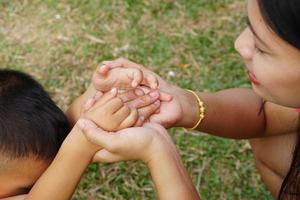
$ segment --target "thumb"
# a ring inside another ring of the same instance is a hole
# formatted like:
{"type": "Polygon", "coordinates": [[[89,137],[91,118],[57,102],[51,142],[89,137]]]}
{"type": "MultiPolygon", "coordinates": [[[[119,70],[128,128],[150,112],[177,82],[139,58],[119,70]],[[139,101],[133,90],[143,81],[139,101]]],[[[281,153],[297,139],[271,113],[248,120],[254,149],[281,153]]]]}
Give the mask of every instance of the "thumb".
{"type": "Polygon", "coordinates": [[[161,117],[161,112],[160,114],[154,114],[150,116],[149,121],[152,123],[159,124],[165,128],[169,128],[170,126],[170,124],[165,121],[167,120],[163,119],[162,115],[161,117]]]}
{"type": "Polygon", "coordinates": [[[91,120],[85,119],[80,119],[77,124],[78,124],[78,126],[89,141],[103,148],[107,148],[110,149],[112,144],[114,140],[113,139],[114,135],[105,131],[99,127],[93,122],[91,120]]]}
{"type": "Polygon", "coordinates": [[[157,123],[149,122],[151,123],[144,123],[143,127],[150,128],[155,130],[159,132],[166,132],[166,129],[161,125],[157,123]]]}
{"type": "Polygon", "coordinates": [[[131,85],[134,89],[135,88],[139,85],[140,85],[143,80],[143,74],[141,70],[134,68],[128,68],[125,70],[128,70],[128,74],[129,72],[132,79],[133,79],[131,85]]]}
{"type": "Polygon", "coordinates": [[[125,160],[122,157],[116,154],[110,152],[105,149],[103,149],[99,151],[94,155],[93,160],[94,162],[107,163],[111,163],[120,161],[125,160]]]}

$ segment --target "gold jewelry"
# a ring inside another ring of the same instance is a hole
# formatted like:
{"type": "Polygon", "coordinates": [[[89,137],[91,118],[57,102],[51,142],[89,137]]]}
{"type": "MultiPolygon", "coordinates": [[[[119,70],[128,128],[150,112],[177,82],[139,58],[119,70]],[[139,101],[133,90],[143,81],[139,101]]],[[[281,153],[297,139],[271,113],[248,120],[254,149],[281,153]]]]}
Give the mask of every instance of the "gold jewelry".
{"type": "Polygon", "coordinates": [[[194,95],[197,100],[199,108],[199,119],[197,123],[191,128],[189,129],[191,130],[195,130],[200,124],[204,118],[205,116],[205,107],[203,102],[200,98],[197,93],[191,90],[187,90],[190,92],[194,95]]]}

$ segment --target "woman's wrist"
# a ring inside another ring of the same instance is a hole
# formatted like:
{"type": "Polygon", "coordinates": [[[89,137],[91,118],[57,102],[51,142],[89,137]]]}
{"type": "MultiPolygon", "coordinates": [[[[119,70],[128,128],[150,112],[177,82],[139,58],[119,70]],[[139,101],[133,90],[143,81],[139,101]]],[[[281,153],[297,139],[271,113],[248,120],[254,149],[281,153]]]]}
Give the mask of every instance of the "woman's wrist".
{"type": "Polygon", "coordinates": [[[175,161],[176,163],[179,157],[180,159],[180,156],[174,144],[173,144],[163,143],[165,144],[160,144],[160,146],[156,145],[156,147],[150,152],[148,153],[150,154],[147,158],[142,160],[147,166],[149,169],[151,171],[158,168],[162,167],[166,165],[174,164],[175,161]]]}
{"type": "Polygon", "coordinates": [[[151,174],[155,187],[156,187],[159,199],[191,199],[195,200],[200,198],[182,162],[180,155],[171,139],[169,141],[168,139],[162,144],[165,147],[158,148],[158,150],[152,154],[153,156],[151,160],[147,163],[146,163],[149,170],[151,174]]]}
{"type": "Polygon", "coordinates": [[[197,99],[192,93],[187,90],[181,88],[177,88],[177,90],[176,95],[180,103],[182,112],[181,119],[174,125],[178,127],[190,128],[192,127],[198,122],[199,118],[199,107],[197,99]]]}

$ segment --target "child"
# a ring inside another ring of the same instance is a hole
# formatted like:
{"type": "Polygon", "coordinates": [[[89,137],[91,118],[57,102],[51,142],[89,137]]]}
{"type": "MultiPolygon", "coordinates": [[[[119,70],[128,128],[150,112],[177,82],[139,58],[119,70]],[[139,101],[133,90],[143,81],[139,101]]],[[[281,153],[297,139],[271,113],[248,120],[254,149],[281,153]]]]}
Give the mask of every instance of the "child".
{"type": "MultiPolygon", "coordinates": [[[[300,107],[300,0],[248,0],[248,9],[249,25],[243,32],[236,41],[235,46],[245,62],[245,68],[252,85],[252,89],[235,88],[212,93],[199,92],[195,93],[170,85],[158,77],[159,89],[170,93],[173,97],[172,102],[162,102],[159,113],[152,116],[149,121],[158,123],[166,127],[177,126],[195,129],[223,137],[239,139],[250,139],[258,170],[267,186],[275,198],[282,199],[300,199],[300,167],[299,113],[296,109],[300,107]]],[[[121,67],[142,69],[144,73],[150,73],[146,68],[124,59],[119,59],[112,62],[105,62],[107,68],[121,67]]],[[[102,160],[103,155],[99,153],[98,160],[102,160]]]]}
{"type": "Polygon", "coordinates": [[[0,197],[5,197],[28,192],[36,180],[49,164],[51,159],[55,156],[60,146],[67,135],[70,129],[67,119],[63,113],[54,103],[49,96],[37,82],[27,75],[19,72],[8,70],[0,70],[0,128],[1,132],[0,137],[0,197]],[[33,171],[32,166],[35,166],[33,171]]]}
{"type": "MultiPolygon", "coordinates": [[[[43,88],[29,76],[20,72],[9,70],[0,70],[0,127],[1,125],[0,140],[0,198],[27,193],[41,174],[50,164],[70,130],[69,122],[61,110],[57,107],[43,88]]],[[[93,120],[107,130],[118,130],[122,128],[134,125],[138,117],[135,107],[139,109],[140,114],[149,115],[148,113],[154,112],[160,105],[156,103],[159,96],[149,98],[138,106],[136,102],[149,96],[142,96],[128,103],[128,105],[134,104],[135,108],[125,107],[120,99],[129,98],[126,93],[116,98],[117,90],[112,90],[112,93],[104,94],[95,106],[99,106],[88,113],[84,115],[93,120]],[[109,109],[104,109],[111,104],[119,106],[117,110],[122,109],[120,113],[116,116],[109,117],[109,109]],[[99,103],[104,102],[105,98],[110,101],[104,105],[99,105],[99,103]],[[123,120],[122,116],[126,116],[125,122],[121,123],[123,120]]],[[[76,120],[76,116],[72,112],[79,114],[82,102],[92,96],[94,90],[90,88],[84,95],[77,99],[75,104],[71,106],[68,114],[72,126],[76,120]]],[[[70,132],[76,132],[76,130],[70,132]]]]}
{"type": "MultiPolygon", "coordinates": [[[[99,147],[90,143],[85,138],[75,126],[69,134],[70,127],[67,119],[62,112],[53,102],[49,96],[38,83],[29,76],[22,73],[10,70],[0,70],[0,102],[1,110],[0,115],[1,119],[0,124],[1,128],[0,137],[0,198],[11,197],[11,199],[25,198],[25,196],[13,197],[15,195],[25,194],[30,191],[28,199],[68,199],[71,195],[81,175],[92,159],[94,154],[99,147]],[[40,176],[41,177],[35,186],[35,182],[40,176]],[[56,154],[59,148],[61,149],[56,156],[56,154]]],[[[117,90],[113,88],[110,92],[103,94],[91,95],[95,90],[90,87],[85,94],[78,98],[68,112],[71,124],[73,124],[79,116],[82,102],[89,98],[94,101],[93,106],[86,104],[83,110],[84,116],[92,120],[105,129],[110,131],[128,127],[134,125],[138,120],[138,116],[136,108],[139,108],[139,114],[147,116],[155,111],[159,106],[158,101],[159,95],[157,91],[152,91],[157,94],[152,96],[147,95],[134,99],[131,96],[133,91],[122,94],[117,98],[117,90]],[[123,99],[127,99],[127,105],[123,104],[123,99]],[[135,102],[140,102],[143,100],[139,105],[135,102]]],[[[129,74],[121,74],[119,77],[121,81],[123,75],[127,76],[129,74]]]]}

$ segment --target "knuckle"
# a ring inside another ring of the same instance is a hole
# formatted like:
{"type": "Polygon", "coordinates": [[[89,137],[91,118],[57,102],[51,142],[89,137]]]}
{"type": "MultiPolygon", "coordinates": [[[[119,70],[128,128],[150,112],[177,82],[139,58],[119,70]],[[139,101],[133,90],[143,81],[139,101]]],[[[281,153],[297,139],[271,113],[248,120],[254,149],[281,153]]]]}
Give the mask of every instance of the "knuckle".
{"type": "Polygon", "coordinates": [[[95,133],[94,135],[94,130],[90,129],[86,130],[85,130],[87,138],[87,140],[93,143],[95,143],[97,141],[97,137],[95,133]]]}
{"type": "Polygon", "coordinates": [[[107,150],[111,152],[116,152],[118,148],[117,142],[113,141],[111,141],[107,146],[107,150]]]}
{"type": "Polygon", "coordinates": [[[130,125],[128,126],[133,126],[138,120],[138,112],[135,110],[131,112],[129,117],[128,118],[128,122],[130,125]]]}
{"type": "Polygon", "coordinates": [[[125,106],[124,109],[124,113],[126,116],[130,115],[131,111],[131,109],[127,106],[125,106]]]}
{"type": "Polygon", "coordinates": [[[150,95],[146,95],[142,97],[141,96],[140,102],[143,104],[149,103],[151,99],[149,96],[150,95]]]}
{"type": "Polygon", "coordinates": [[[117,124],[115,118],[111,118],[111,122],[109,126],[108,124],[107,131],[109,131],[113,132],[118,130],[119,126],[118,122],[117,124]]]}

